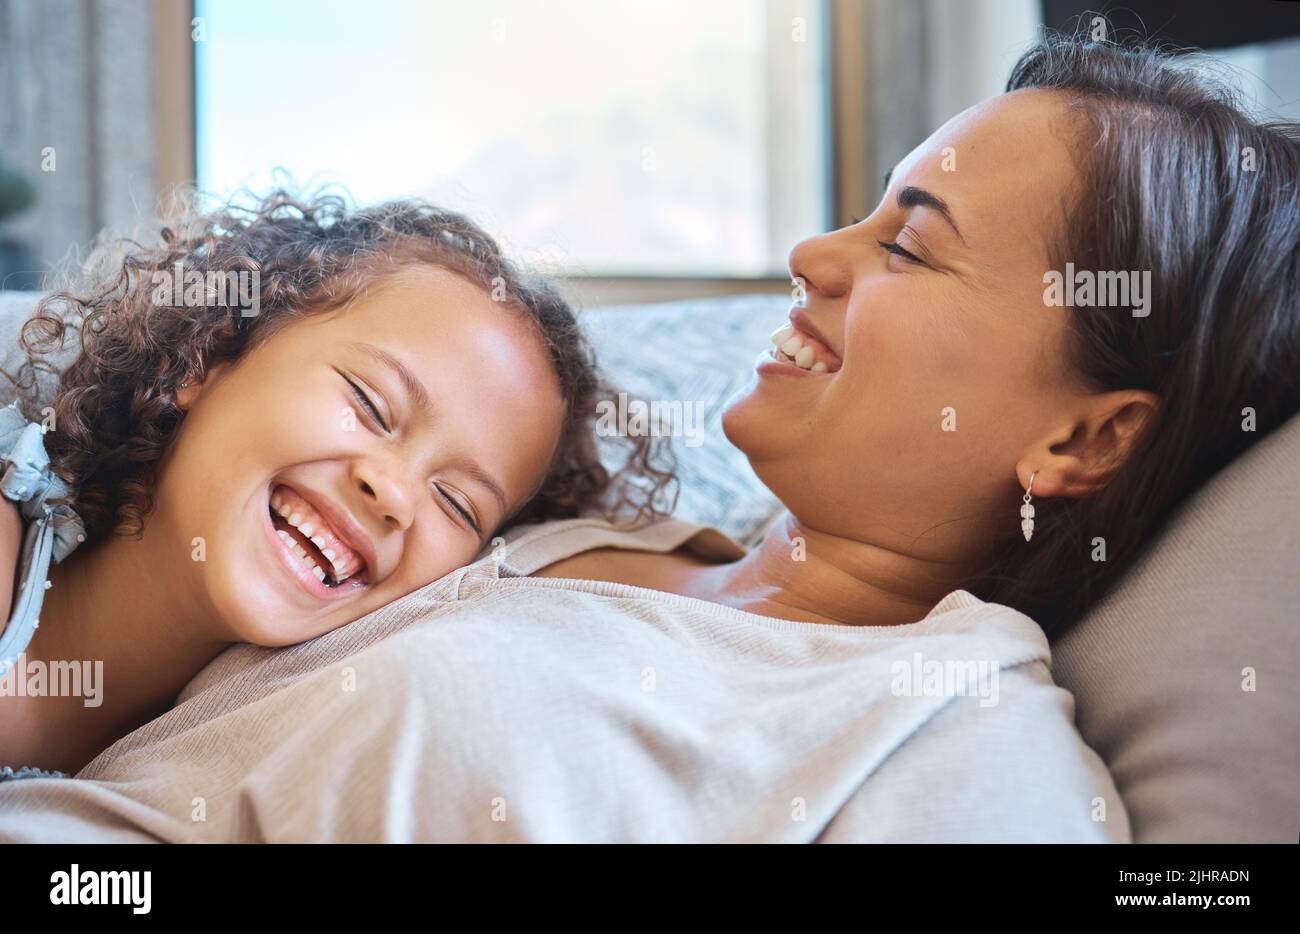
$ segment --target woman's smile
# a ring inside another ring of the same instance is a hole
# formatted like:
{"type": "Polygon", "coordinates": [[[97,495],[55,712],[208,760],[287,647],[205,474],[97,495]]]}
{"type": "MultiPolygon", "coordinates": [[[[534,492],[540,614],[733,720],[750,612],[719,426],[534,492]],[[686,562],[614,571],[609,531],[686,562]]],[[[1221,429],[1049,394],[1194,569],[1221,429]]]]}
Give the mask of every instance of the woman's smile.
{"type": "Polygon", "coordinates": [[[842,361],[817,334],[813,333],[810,323],[795,316],[804,314],[800,308],[790,320],[771,335],[772,346],[760,356],[757,368],[760,373],[773,373],[789,375],[804,374],[811,376],[828,376],[838,372],[842,365],[842,361]]]}

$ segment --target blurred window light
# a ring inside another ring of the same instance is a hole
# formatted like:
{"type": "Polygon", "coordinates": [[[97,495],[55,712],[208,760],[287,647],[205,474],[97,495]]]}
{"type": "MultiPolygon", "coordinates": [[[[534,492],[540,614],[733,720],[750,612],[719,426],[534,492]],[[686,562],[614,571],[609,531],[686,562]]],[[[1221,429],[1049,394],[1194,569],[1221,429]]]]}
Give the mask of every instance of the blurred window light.
{"type": "Polygon", "coordinates": [[[202,39],[196,42],[196,152],[199,188],[224,199],[244,187],[259,194],[287,176],[298,186],[340,184],[361,204],[414,195],[469,214],[499,238],[514,256],[553,272],[581,275],[758,277],[784,274],[789,244],[830,226],[831,188],[827,5],[825,0],[666,0],[610,3],[606,0],[502,0],[493,3],[288,0],[197,0],[202,39]]]}

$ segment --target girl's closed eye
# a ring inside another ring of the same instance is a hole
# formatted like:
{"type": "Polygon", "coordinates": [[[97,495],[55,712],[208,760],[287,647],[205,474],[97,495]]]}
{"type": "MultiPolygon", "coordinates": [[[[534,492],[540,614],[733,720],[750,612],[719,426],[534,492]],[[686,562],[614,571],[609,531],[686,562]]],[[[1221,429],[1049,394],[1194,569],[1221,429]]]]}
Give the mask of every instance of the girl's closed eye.
{"type": "Polygon", "coordinates": [[[340,373],[342,377],[348,384],[356,398],[367,411],[370,416],[385,432],[389,431],[388,427],[384,422],[381,414],[365,392],[359,388],[357,384],[350,378],[345,375],[340,373]]]}
{"type": "Polygon", "coordinates": [[[464,520],[478,535],[482,536],[482,530],[479,523],[467,508],[464,507],[458,500],[447,493],[442,486],[435,484],[435,488],[442,497],[464,520]]]}
{"type": "MultiPolygon", "coordinates": [[[[435,488],[439,494],[446,502],[475,533],[481,536],[482,532],[481,525],[470,509],[466,508],[458,499],[450,495],[440,486],[435,484],[435,488]]],[[[358,401],[367,411],[370,416],[385,432],[390,430],[383,420],[382,415],[366,393],[358,386],[356,382],[344,374],[339,373],[349,386],[352,392],[358,401]]]]}

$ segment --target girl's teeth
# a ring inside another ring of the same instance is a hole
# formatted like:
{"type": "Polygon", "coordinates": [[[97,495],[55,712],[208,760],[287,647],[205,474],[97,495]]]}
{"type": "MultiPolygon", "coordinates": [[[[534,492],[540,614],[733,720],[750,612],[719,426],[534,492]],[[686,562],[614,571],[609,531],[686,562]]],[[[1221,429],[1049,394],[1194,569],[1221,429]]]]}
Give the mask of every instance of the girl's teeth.
{"type": "Polygon", "coordinates": [[[793,357],[800,351],[803,346],[803,340],[796,334],[780,345],[780,349],[785,353],[793,357]]]}
{"type": "Polygon", "coordinates": [[[785,343],[794,334],[794,329],[792,325],[786,324],[773,333],[770,338],[772,343],[778,347],[785,343]]]}
{"type": "MultiPolygon", "coordinates": [[[[341,567],[337,560],[336,552],[331,548],[327,548],[323,547],[323,540],[317,546],[322,548],[322,553],[325,558],[330,561],[333,568],[335,578],[340,584],[348,575],[343,575],[341,567]]],[[[316,538],[312,540],[316,543],[316,538]]]]}
{"type": "Polygon", "coordinates": [[[803,346],[795,355],[795,362],[797,366],[806,369],[810,368],[814,360],[815,352],[811,346],[803,346]]]}
{"type": "MultiPolygon", "coordinates": [[[[325,546],[334,543],[331,536],[327,538],[328,530],[323,528],[318,534],[313,534],[315,527],[304,515],[296,511],[291,512],[292,502],[286,509],[286,498],[281,495],[272,495],[271,502],[274,511],[305,536],[320,550],[322,555],[330,562],[333,582],[335,586],[352,577],[355,572],[361,570],[359,565],[348,572],[347,568],[356,564],[355,559],[350,556],[340,563],[337,549],[325,546]]],[[[281,536],[299,556],[315,565],[315,560],[300,547],[295,539],[286,532],[280,531],[281,536]]]]}
{"type": "Polygon", "coordinates": [[[810,368],[814,372],[819,372],[819,373],[828,371],[828,366],[823,362],[819,361],[810,368]]]}
{"type": "MultiPolygon", "coordinates": [[[[324,583],[326,573],[294,538],[285,530],[277,529],[276,533],[299,559],[309,565],[312,572],[324,583]]],[[[334,578],[340,584],[345,578],[340,577],[338,565],[333,563],[333,556],[323,551],[333,564],[334,578]]],[[[318,539],[312,539],[314,543],[318,539]]]]}

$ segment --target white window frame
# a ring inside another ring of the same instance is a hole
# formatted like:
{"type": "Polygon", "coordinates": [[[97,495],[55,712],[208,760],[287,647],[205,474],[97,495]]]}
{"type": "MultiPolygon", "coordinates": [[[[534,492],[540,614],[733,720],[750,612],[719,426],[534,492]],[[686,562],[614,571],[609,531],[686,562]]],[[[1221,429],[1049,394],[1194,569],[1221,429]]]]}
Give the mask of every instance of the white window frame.
{"type": "MultiPolygon", "coordinates": [[[[890,157],[877,154],[872,127],[883,118],[896,125],[909,108],[909,101],[897,102],[896,84],[889,94],[871,92],[873,74],[887,81],[888,69],[901,65],[915,72],[914,91],[924,101],[923,55],[895,41],[872,42],[874,36],[885,36],[902,21],[915,34],[923,33],[923,4],[866,3],[861,0],[768,0],[767,11],[768,45],[772,76],[779,74],[783,56],[791,55],[790,30],[794,16],[808,17],[809,41],[824,37],[828,93],[822,102],[829,131],[828,212],[818,229],[842,226],[878,200],[879,179],[890,157]]],[[[155,0],[154,56],[157,63],[157,176],[161,193],[174,185],[193,185],[196,178],[194,43],[191,38],[194,0],[155,0]]],[[[806,156],[798,141],[821,117],[774,80],[769,81],[769,223],[775,255],[783,255],[801,238],[819,231],[805,229],[797,199],[799,164],[806,156]]],[[[559,282],[569,298],[584,307],[651,302],[752,292],[789,293],[789,277],[567,276],[559,282]]],[[[924,106],[910,110],[923,120],[924,106]]]]}

